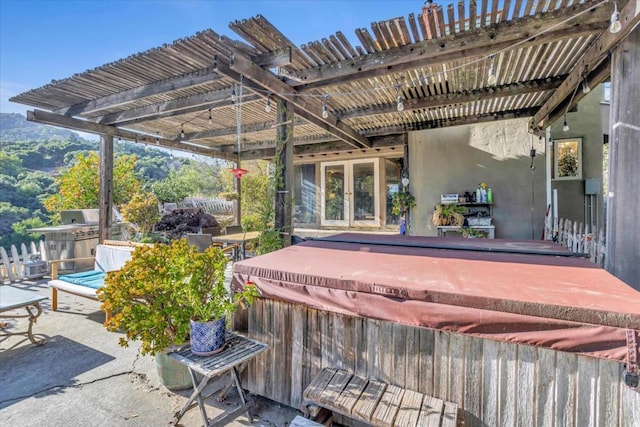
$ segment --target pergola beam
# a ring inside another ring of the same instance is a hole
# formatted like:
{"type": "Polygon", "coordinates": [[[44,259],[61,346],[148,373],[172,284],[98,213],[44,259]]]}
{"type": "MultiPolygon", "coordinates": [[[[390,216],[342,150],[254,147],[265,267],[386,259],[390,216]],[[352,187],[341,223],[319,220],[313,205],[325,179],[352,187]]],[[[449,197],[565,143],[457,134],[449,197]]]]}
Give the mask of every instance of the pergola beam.
{"type": "MultiPolygon", "coordinates": [[[[469,93],[454,93],[431,96],[426,98],[416,99],[407,99],[403,101],[405,111],[441,107],[451,105],[456,105],[503,97],[507,97],[556,89],[562,82],[563,76],[545,79],[540,79],[517,83],[504,85],[493,88],[482,88],[469,93]]],[[[393,113],[397,112],[397,104],[394,102],[383,105],[367,107],[337,114],[343,120],[373,115],[393,113]]]]}
{"type": "MultiPolygon", "coordinates": [[[[237,134],[237,127],[228,127],[230,128],[214,129],[199,132],[187,133],[183,139],[189,141],[233,135],[237,134]]],[[[276,123],[272,121],[242,126],[241,133],[243,134],[274,130],[278,127],[276,123]]],[[[294,118],[294,125],[304,125],[308,123],[306,120],[299,118],[294,118]]],[[[177,138],[173,139],[177,141],[177,138]]]]}
{"type": "MultiPolygon", "coordinates": [[[[636,0],[629,0],[620,13],[620,21],[622,25],[622,30],[614,34],[608,31],[604,31],[600,37],[583,56],[577,63],[562,84],[534,115],[533,124],[541,129],[545,127],[550,123],[549,116],[564,102],[571,96],[577,86],[581,84],[585,72],[597,66],[608,53],[630,33],[640,21],[640,3],[636,0]]],[[[565,109],[569,109],[576,103],[575,99],[572,105],[567,105],[565,109]]]]}
{"type": "MultiPolygon", "coordinates": [[[[231,99],[231,87],[219,90],[213,91],[181,98],[165,102],[135,108],[128,110],[108,114],[98,119],[97,122],[108,125],[125,126],[168,117],[174,117],[180,115],[201,111],[211,108],[213,110],[230,105],[223,102],[231,99]]],[[[242,102],[248,102],[258,100],[259,96],[248,94],[242,98],[242,102]]]]}
{"type": "Polygon", "coordinates": [[[163,147],[186,151],[209,157],[218,157],[223,159],[230,160],[234,157],[226,153],[217,151],[215,148],[208,148],[193,146],[185,147],[185,145],[171,140],[150,135],[133,131],[74,118],[40,110],[35,110],[31,111],[27,111],[27,121],[51,125],[77,131],[81,131],[101,135],[107,135],[127,139],[127,140],[159,145],[163,147]]]}
{"type": "Polygon", "coordinates": [[[291,77],[290,85],[297,88],[300,92],[349,81],[370,78],[451,61],[483,56],[512,47],[517,42],[523,47],[599,32],[606,27],[611,11],[603,5],[596,7],[596,1],[588,1],[582,4],[575,3],[571,6],[554,11],[480,28],[451,36],[421,41],[392,49],[368,54],[358,58],[353,58],[301,71],[286,71],[285,76],[291,77]],[[569,22],[563,22],[579,13],[593,8],[569,22]],[[537,35],[543,27],[551,30],[537,35]]]}
{"type": "Polygon", "coordinates": [[[232,64],[227,65],[221,57],[216,58],[217,71],[238,81],[242,75],[263,89],[285,99],[293,104],[296,110],[296,114],[357,148],[368,147],[369,143],[367,139],[345,124],[339,121],[330,113],[327,118],[322,118],[322,102],[318,99],[306,97],[299,97],[297,91],[286,84],[269,72],[259,67],[239,52],[234,52],[232,64]]]}
{"type": "Polygon", "coordinates": [[[137,101],[143,98],[162,94],[176,90],[185,89],[209,83],[220,78],[220,75],[214,71],[213,66],[205,69],[175,77],[126,90],[93,100],[79,103],[52,112],[69,116],[74,116],[91,113],[102,110],[119,107],[130,102],[137,101]]]}

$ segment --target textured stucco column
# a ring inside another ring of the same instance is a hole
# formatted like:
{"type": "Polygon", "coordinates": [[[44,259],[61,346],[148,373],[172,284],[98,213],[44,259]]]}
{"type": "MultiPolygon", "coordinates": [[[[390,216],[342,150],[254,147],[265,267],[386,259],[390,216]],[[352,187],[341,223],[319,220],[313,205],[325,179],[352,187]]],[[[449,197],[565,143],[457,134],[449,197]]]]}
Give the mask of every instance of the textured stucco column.
{"type": "Polygon", "coordinates": [[[640,27],[638,27],[614,50],[612,59],[611,86],[611,99],[609,163],[609,188],[607,214],[607,247],[605,265],[607,270],[640,291],[640,73],[640,27]]]}

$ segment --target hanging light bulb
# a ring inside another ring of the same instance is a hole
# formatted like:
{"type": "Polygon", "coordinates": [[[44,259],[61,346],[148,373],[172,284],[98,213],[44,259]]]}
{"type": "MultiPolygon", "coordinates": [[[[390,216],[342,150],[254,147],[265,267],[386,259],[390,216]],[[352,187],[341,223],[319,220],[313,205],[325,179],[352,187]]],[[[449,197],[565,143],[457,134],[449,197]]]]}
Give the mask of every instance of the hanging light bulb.
{"type": "Polygon", "coordinates": [[[234,104],[236,100],[236,95],[235,86],[232,89],[231,96],[231,100],[234,104]]]}
{"type": "Polygon", "coordinates": [[[617,9],[617,2],[615,2],[614,5],[614,10],[611,16],[609,29],[610,33],[615,34],[622,30],[622,25],[620,21],[620,15],[617,9]]]}
{"type": "Polygon", "coordinates": [[[566,114],[564,116],[564,121],[562,130],[565,132],[569,131],[570,129],[569,125],[568,124],[566,114]]]}
{"type": "Polygon", "coordinates": [[[489,70],[489,74],[487,80],[487,84],[490,86],[495,86],[497,83],[497,77],[495,73],[494,62],[494,57],[495,56],[491,55],[491,62],[489,70]]]}
{"type": "Polygon", "coordinates": [[[181,128],[181,135],[180,135],[182,140],[186,139],[185,138],[184,126],[182,123],[181,128]]]}
{"type": "Polygon", "coordinates": [[[590,88],[587,80],[585,75],[585,77],[583,79],[582,86],[582,90],[583,94],[587,94],[590,92],[590,88]]]}
{"type": "Polygon", "coordinates": [[[208,111],[208,123],[211,124],[212,124],[212,112],[211,107],[208,111]]]}
{"type": "Polygon", "coordinates": [[[399,85],[396,85],[397,93],[397,101],[396,99],[397,105],[397,111],[401,112],[404,111],[404,107],[403,100],[402,96],[400,92],[401,84],[397,84],[399,85]]]}
{"type": "Polygon", "coordinates": [[[159,145],[160,140],[159,135],[160,135],[159,132],[156,132],[156,136],[155,141],[156,145],[159,145]]]}
{"type": "Polygon", "coordinates": [[[266,100],[265,108],[265,112],[270,113],[271,111],[271,107],[270,100],[268,97],[266,100]]]}
{"type": "Polygon", "coordinates": [[[324,100],[322,108],[322,117],[326,119],[329,117],[328,109],[327,105],[327,101],[328,95],[325,95],[323,96],[324,100]]]}

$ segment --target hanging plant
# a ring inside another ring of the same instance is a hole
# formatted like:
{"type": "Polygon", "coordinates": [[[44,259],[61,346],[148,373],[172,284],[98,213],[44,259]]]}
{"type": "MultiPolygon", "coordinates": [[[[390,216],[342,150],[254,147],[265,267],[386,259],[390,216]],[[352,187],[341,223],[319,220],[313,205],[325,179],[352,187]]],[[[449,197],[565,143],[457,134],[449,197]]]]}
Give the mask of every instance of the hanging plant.
{"type": "Polygon", "coordinates": [[[404,214],[407,210],[416,206],[415,197],[408,191],[395,193],[392,197],[392,213],[395,215],[399,215],[404,214]]]}

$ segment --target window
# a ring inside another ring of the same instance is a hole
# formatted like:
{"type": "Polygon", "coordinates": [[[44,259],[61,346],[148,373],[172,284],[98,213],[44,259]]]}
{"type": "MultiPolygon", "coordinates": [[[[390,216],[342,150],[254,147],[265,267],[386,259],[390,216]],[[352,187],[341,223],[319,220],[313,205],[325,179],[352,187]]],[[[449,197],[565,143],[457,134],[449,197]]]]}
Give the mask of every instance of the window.
{"type": "Polygon", "coordinates": [[[582,179],[582,154],[581,150],[582,142],[582,138],[575,138],[573,139],[564,139],[554,141],[554,179],[559,180],[577,180],[582,179]]]}

